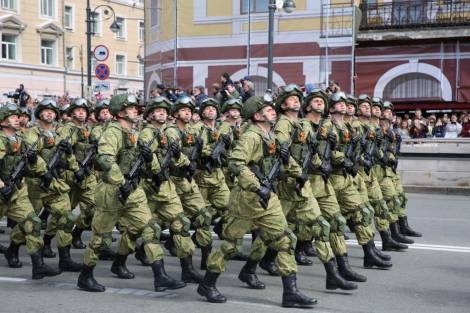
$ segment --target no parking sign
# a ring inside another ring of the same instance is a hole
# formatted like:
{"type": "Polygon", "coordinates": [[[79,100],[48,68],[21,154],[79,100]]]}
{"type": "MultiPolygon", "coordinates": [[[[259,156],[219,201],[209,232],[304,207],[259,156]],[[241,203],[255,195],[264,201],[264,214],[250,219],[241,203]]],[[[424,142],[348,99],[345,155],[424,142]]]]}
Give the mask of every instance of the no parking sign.
{"type": "Polygon", "coordinates": [[[106,64],[102,63],[103,64],[98,64],[95,69],[95,76],[100,80],[104,80],[108,79],[110,74],[110,70],[108,66],[106,64]]]}

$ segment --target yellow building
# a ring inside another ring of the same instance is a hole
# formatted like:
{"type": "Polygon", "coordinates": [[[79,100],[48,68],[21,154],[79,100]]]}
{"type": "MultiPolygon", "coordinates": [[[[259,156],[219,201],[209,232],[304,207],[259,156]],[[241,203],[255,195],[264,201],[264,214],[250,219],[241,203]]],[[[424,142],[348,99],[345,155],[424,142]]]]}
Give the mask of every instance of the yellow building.
{"type": "MultiPolygon", "coordinates": [[[[21,82],[33,97],[39,97],[44,94],[61,96],[65,94],[72,96],[81,96],[82,66],[85,95],[87,90],[86,19],[86,0],[1,0],[0,5],[0,25],[1,47],[0,72],[0,92],[4,93],[15,90],[21,82]]],[[[93,89],[94,93],[100,92],[105,95],[112,94],[115,90],[120,89],[136,92],[143,90],[143,73],[144,17],[143,0],[91,0],[94,22],[92,26],[92,50],[97,45],[106,45],[109,50],[109,58],[104,62],[110,67],[110,78],[99,85],[94,73],[97,62],[92,57],[92,67],[93,87],[100,85],[101,90],[93,89]],[[115,18],[121,29],[116,33],[111,32],[110,27],[115,18]]]]}

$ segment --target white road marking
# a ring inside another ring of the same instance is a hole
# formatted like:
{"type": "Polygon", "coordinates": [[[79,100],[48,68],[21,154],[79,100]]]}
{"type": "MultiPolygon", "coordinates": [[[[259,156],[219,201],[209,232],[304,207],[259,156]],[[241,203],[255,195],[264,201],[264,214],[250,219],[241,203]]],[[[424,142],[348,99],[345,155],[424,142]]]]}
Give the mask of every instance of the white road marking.
{"type": "Polygon", "coordinates": [[[23,282],[28,280],[24,278],[8,277],[0,277],[0,282],[23,282]]]}

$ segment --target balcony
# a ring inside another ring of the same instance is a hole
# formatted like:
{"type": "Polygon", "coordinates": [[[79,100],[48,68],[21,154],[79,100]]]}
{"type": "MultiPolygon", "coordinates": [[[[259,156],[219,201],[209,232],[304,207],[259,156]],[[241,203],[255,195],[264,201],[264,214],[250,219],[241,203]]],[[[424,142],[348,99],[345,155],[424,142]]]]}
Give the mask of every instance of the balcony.
{"type": "Polygon", "coordinates": [[[396,1],[384,3],[368,4],[367,1],[363,1],[360,6],[362,13],[362,17],[360,29],[364,31],[371,30],[391,30],[425,28],[447,27],[452,27],[470,25],[470,0],[413,0],[409,1],[396,1]]]}

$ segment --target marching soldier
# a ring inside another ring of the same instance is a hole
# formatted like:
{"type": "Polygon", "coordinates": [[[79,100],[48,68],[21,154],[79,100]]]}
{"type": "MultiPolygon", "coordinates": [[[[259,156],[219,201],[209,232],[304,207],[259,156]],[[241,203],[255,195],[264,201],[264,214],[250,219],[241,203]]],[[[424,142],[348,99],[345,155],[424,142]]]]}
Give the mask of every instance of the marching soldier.
{"type": "Polygon", "coordinates": [[[216,289],[216,282],[221,272],[225,271],[225,262],[231,258],[237,251],[237,240],[243,238],[244,234],[254,226],[260,229],[260,235],[255,241],[254,246],[247,262],[242,270],[248,275],[255,276],[256,265],[263,256],[262,251],[256,247],[256,240],[259,245],[270,246],[279,252],[276,259],[283,282],[283,297],[282,304],[286,307],[309,307],[316,304],[317,300],[307,297],[298,291],[296,284],[296,278],[297,266],[293,255],[296,242],[296,238],[293,232],[289,229],[278,198],[272,190],[282,163],[287,175],[297,177],[301,175],[300,169],[290,155],[289,150],[286,146],[278,147],[272,128],[276,120],[276,114],[272,102],[266,102],[263,97],[250,97],[244,105],[244,118],[250,119],[252,123],[242,135],[236,146],[232,151],[229,158],[229,169],[238,179],[238,183],[232,191],[230,197],[230,208],[228,220],[223,232],[224,241],[220,247],[210,254],[208,261],[207,270],[203,281],[198,288],[198,293],[206,298],[210,302],[221,303],[226,302],[226,298],[216,289]]]}
{"type": "Polygon", "coordinates": [[[36,142],[38,153],[47,163],[47,172],[40,178],[35,177],[28,180],[28,194],[36,213],[42,208],[50,213],[50,219],[43,238],[44,242],[43,257],[56,257],[51,248],[51,240],[56,236],[59,255],[59,268],[63,271],[69,271],[76,272],[81,270],[82,265],[73,261],[70,255],[70,250],[72,239],[71,231],[75,222],[75,218],[71,210],[71,206],[69,197],[70,187],[66,182],[65,170],[78,171],[78,165],[73,154],[73,148],[70,142],[71,133],[63,132],[59,135],[56,125],[59,114],[59,110],[55,101],[46,98],[36,107],[35,114],[37,125],[32,127],[27,137],[29,145],[36,142]]]}
{"type": "Polygon", "coordinates": [[[30,177],[35,175],[42,176],[46,171],[46,165],[43,159],[38,156],[37,143],[28,146],[20,132],[20,125],[19,120],[20,110],[13,104],[7,104],[0,108],[0,217],[5,216],[12,220],[15,224],[10,235],[10,245],[4,253],[10,268],[17,268],[23,267],[18,255],[20,246],[24,244],[32,262],[32,279],[40,279],[47,276],[55,276],[60,274],[59,270],[50,267],[44,263],[42,253],[43,241],[41,237],[41,222],[34,210],[28,197],[27,187],[23,183],[23,177],[12,177],[13,171],[22,165],[21,173],[30,177]]]}
{"type": "Polygon", "coordinates": [[[84,254],[84,266],[78,279],[78,287],[86,291],[103,292],[106,288],[95,280],[93,273],[102,245],[106,243],[104,238],[109,238],[114,227],[118,221],[122,221],[121,226],[121,237],[118,244],[118,250],[111,268],[112,272],[122,279],[132,279],[135,275],[128,270],[125,263],[128,255],[134,251],[136,240],[141,236],[147,257],[153,270],[155,291],[163,291],[167,289],[177,289],[185,286],[185,282],[177,281],[167,275],[163,263],[163,252],[159,243],[160,227],[152,216],[148,206],[144,190],[138,183],[140,172],[158,174],[160,169],[158,161],[146,143],[138,147],[137,143],[138,135],[134,128],[138,118],[137,106],[138,102],[134,95],[121,94],[113,97],[110,103],[109,111],[117,120],[109,123],[104,131],[98,144],[97,162],[103,174],[102,181],[98,184],[96,194],[96,210],[92,223],[93,236],[84,254]]]}

